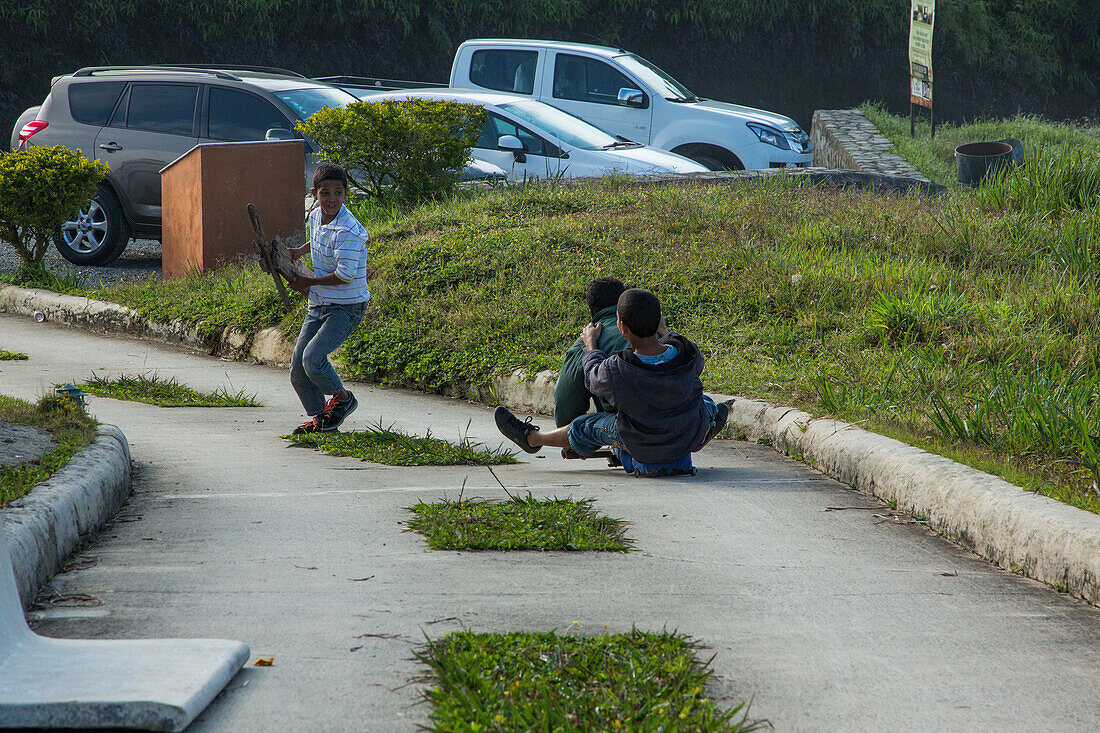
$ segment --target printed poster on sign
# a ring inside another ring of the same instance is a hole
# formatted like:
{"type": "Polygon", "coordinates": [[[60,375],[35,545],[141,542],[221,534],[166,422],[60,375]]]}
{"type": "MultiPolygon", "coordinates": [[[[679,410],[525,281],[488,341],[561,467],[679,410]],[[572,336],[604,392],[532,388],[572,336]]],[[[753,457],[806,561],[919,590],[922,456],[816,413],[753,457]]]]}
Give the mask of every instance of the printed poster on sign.
{"type": "Polygon", "coordinates": [[[932,108],[932,45],[935,4],[935,0],[912,0],[911,5],[909,47],[910,77],[910,93],[911,103],[932,108]]]}

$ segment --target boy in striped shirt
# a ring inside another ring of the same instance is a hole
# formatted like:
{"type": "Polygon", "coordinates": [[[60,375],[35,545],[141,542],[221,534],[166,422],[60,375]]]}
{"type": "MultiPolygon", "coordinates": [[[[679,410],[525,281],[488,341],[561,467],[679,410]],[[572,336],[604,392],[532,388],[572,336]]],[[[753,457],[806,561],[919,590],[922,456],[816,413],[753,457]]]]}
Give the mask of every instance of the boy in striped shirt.
{"type": "Polygon", "coordinates": [[[308,217],[310,242],[290,251],[295,260],[307,252],[311,253],[315,277],[298,277],[288,285],[308,297],[309,307],[294,350],[291,368],[291,382],[310,419],[295,429],[294,434],[335,431],[358,404],[353,394],[345,388],[328,358],[355,330],[362,318],[370,296],[366,280],[366,245],[370,235],[344,204],[347,197],[347,175],[341,167],[327,163],[319,165],[314,176],[311,193],[318,205],[308,217]],[[332,395],[326,403],[325,395],[332,395]]]}

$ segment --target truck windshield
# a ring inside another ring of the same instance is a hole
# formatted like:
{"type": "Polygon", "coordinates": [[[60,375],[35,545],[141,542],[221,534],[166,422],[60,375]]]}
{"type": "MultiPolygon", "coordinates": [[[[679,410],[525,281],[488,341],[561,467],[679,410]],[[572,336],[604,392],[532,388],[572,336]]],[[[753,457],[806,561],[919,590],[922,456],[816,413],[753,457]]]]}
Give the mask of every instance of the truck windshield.
{"type": "Polygon", "coordinates": [[[556,137],[564,144],[587,150],[605,149],[622,145],[623,141],[573,115],[541,102],[527,100],[500,104],[498,108],[532,124],[540,130],[556,137]]]}
{"type": "Polygon", "coordinates": [[[359,101],[356,97],[340,89],[325,87],[312,87],[274,92],[276,96],[288,105],[300,119],[305,120],[325,107],[336,108],[344,107],[351,103],[359,101]]]}
{"type": "Polygon", "coordinates": [[[645,59],[632,54],[627,54],[615,57],[616,61],[644,82],[652,87],[654,93],[674,102],[697,102],[699,98],[684,86],[662,70],[645,59]]]}

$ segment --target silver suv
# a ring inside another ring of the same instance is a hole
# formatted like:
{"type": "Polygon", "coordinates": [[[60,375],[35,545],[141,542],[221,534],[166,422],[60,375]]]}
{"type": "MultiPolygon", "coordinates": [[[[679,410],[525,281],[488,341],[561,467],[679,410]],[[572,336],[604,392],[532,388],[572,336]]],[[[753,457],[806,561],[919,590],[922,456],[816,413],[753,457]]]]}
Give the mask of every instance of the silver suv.
{"type": "MultiPolygon", "coordinates": [[[[302,139],[293,125],[326,106],[340,107],[358,100],[337,87],[284,70],[267,67],[142,66],[134,67],[90,67],[53,79],[51,90],[42,105],[25,110],[15,125],[11,148],[63,145],[109,165],[110,175],[87,206],[62,225],[53,242],[64,258],[78,265],[106,265],[121,256],[131,238],[161,238],[161,193],[160,170],[198,144],[210,142],[302,139]]],[[[308,179],[315,164],[315,145],[306,137],[308,179]]]]}

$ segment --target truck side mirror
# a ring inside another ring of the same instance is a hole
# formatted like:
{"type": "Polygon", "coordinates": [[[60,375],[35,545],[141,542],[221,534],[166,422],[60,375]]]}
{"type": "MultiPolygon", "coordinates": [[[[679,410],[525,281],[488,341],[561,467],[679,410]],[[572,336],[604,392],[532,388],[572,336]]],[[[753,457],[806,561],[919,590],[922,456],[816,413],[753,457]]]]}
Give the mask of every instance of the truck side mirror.
{"type": "Polygon", "coordinates": [[[624,87],[619,89],[617,96],[617,100],[620,105],[641,108],[645,106],[645,96],[643,92],[639,90],[624,87]]]}
{"type": "Polygon", "coordinates": [[[292,131],[282,128],[271,128],[266,131],[265,138],[266,141],[286,141],[296,139],[292,131]]]}
{"type": "Polygon", "coordinates": [[[516,161],[522,163],[526,163],[525,147],[518,137],[511,135],[503,135],[498,138],[498,149],[504,150],[512,152],[516,161]]]}

